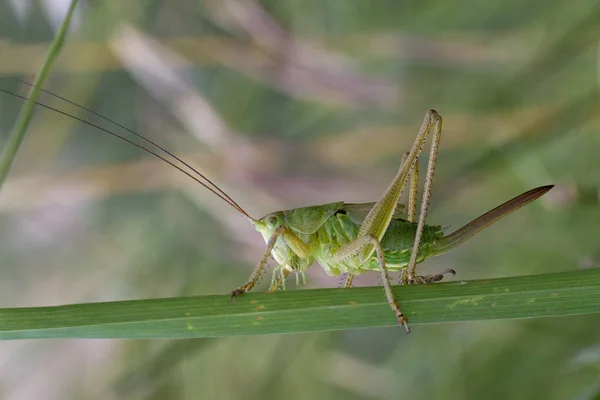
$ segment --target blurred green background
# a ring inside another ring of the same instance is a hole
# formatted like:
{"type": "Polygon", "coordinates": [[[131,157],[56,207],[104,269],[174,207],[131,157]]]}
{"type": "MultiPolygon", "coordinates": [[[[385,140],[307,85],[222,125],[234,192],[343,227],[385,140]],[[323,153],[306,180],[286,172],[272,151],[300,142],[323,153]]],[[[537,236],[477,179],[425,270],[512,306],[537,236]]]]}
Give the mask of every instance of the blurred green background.
{"type": "MultiPolygon", "coordinates": [[[[377,200],[394,175],[428,108],[436,108],[445,120],[429,222],[456,228],[524,190],[550,183],[558,185],[549,194],[450,253],[420,265],[423,274],[454,267],[462,279],[534,274],[597,267],[600,259],[600,95],[600,3],[592,0],[556,1],[293,1],[182,1],[82,2],[46,89],[91,108],[169,148],[207,174],[256,218],[275,210],[342,200],[356,202],[377,200]]],[[[600,398],[600,316],[414,326],[408,337],[398,328],[201,340],[63,340],[0,342],[0,397],[8,399],[197,399],[341,398],[345,399],[600,398]]],[[[185,176],[134,147],[73,120],[39,108],[0,199],[0,305],[6,307],[226,293],[245,281],[264,248],[263,240],[242,217],[185,176]]],[[[11,76],[32,81],[66,8],[66,1],[2,1],[0,5],[0,88],[27,93],[11,76]]],[[[22,102],[4,94],[0,98],[0,129],[5,139],[22,102]]],[[[332,287],[340,283],[315,266],[308,271],[309,287],[332,287]]],[[[107,124],[45,94],[40,100],[96,123],[107,124]]],[[[376,274],[359,278],[357,285],[379,284],[376,274]]]]}

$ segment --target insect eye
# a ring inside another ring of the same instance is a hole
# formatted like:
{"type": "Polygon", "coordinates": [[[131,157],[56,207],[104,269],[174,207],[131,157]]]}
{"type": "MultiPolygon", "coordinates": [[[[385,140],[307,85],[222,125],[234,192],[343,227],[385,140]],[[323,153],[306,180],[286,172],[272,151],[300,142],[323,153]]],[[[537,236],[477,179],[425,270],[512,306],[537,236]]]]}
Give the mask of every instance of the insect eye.
{"type": "Polygon", "coordinates": [[[268,218],[268,224],[272,226],[276,225],[278,222],[278,218],[276,216],[272,216],[268,218]]]}

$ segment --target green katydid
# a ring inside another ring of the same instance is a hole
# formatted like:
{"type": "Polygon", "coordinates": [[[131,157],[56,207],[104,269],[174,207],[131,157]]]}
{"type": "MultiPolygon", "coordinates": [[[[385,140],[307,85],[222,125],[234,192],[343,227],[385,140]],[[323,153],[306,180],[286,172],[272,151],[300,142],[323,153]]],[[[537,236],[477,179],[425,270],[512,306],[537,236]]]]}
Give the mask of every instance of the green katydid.
{"type": "MultiPolygon", "coordinates": [[[[250,221],[268,245],[246,284],[233,290],[231,294],[233,298],[252,289],[260,278],[270,255],[277,261],[269,291],[285,288],[285,281],[290,272],[303,277],[305,272],[316,260],[330,276],[347,275],[344,287],[350,287],[354,277],[369,271],[380,271],[388,303],[396,316],[398,323],[410,332],[407,319],[401,310],[391,288],[389,271],[401,271],[401,284],[420,284],[441,281],[445,274],[454,274],[454,270],[446,270],[434,275],[420,276],[416,274],[416,265],[428,258],[445,253],[472,237],[486,227],[542,196],[551,189],[553,185],[543,186],[527,191],[484,214],[450,234],[446,234],[440,225],[426,225],[426,221],[442,129],[442,119],[434,109],[428,111],[410,151],[404,154],[400,169],[379,201],[371,203],[352,204],[343,201],[270,213],[258,220],[252,217],[219,187],[183,160],[139,134],[95,112],[52,93],[46,92],[116,125],[126,130],[165,154],[161,155],[150,149],[105,128],[36,101],[38,105],[75,119],[121,139],[168,163],[202,185],[250,221]],[[432,141],[418,221],[415,221],[418,190],[418,158],[427,140],[432,135],[432,141]],[[409,189],[408,207],[398,203],[406,185],[409,189]],[[171,156],[176,162],[166,158],[171,156]]],[[[23,99],[20,95],[0,89],[0,90],[23,99]]]]}

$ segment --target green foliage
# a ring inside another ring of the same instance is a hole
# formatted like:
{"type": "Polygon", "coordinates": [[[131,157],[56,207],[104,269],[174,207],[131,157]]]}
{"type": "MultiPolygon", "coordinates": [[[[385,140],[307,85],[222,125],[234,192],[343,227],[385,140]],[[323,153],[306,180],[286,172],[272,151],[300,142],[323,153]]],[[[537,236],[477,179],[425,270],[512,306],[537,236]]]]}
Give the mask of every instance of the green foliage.
{"type": "MultiPolygon", "coordinates": [[[[47,307],[0,309],[0,339],[69,338],[110,338],[114,339],[183,338],[216,337],[261,334],[309,332],[397,325],[397,322],[378,286],[365,288],[300,290],[269,294],[261,293],[249,293],[232,300],[229,295],[204,296],[82,304],[47,307]]],[[[412,324],[523,318],[558,317],[581,314],[600,313],[600,269],[583,271],[475,281],[465,281],[417,286],[397,286],[394,291],[412,324]]]]}
{"type": "Polygon", "coordinates": [[[27,100],[23,106],[12,131],[8,139],[4,144],[2,152],[0,156],[0,187],[1,187],[9,173],[12,164],[15,158],[33,114],[35,106],[35,102],[38,97],[46,79],[49,74],[54,62],[58,56],[63,45],[66,34],[73,14],[78,2],[77,0],[72,0],[65,17],[50,46],[46,55],[40,71],[35,80],[27,100]]]}

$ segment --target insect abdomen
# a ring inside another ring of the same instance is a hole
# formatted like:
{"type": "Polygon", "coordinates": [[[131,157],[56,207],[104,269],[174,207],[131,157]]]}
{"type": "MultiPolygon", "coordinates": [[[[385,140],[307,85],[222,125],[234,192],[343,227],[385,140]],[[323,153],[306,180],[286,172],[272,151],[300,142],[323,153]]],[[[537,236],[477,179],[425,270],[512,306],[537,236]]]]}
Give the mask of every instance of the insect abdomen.
{"type": "MultiPolygon", "coordinates": [[[[336,213],[326,220],[316,233],[316,239],[318,243],[318,249],[315,257],[319,263],[329,275],[337,276],[343,273],[359,274],[371,270],[378,270],[379,266],[375,255],[367,263],[359,264],[357,258],[352,258],[339,264],[329,263],[329,259],[336,250],[354,240],[357,236],[360,226],[351,220],[346,214],[336,213]]],[[[384,252],[386,262],[390,270],[398,270],[406,266],[409,261],[412,247],[416,233],[417,224],[401,219],[393,219],[390,224],[381,242],[384,252]]],[[[418,261],[419,263],[433,254],[432,249],[437,241],[444,235],[441,226],[425,226],[421,243],[418,261]]]]}
{"type": "MultiPolygon", "coordinates": [[[[390,270],[397,270],[406,266],[410,260],[411,252],[416,233],[417,223],[411,222],[401,219],[393,219],[390,224],[381,242],[385,255],[386,262],[390,270]]],[[[430,226],[426,225],[424,229],[417,262],[420,262],[433,255],[432,251],[438,239],[442,238],[445,235],[441,226],[430,226]]],[[[377,263],[371,263],[374,268],[378,268],[377,263]]]]}

